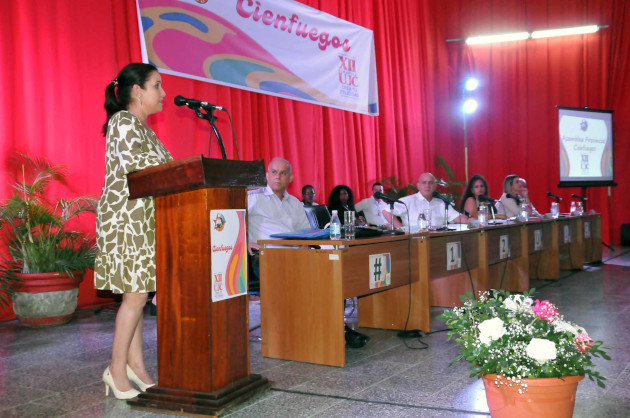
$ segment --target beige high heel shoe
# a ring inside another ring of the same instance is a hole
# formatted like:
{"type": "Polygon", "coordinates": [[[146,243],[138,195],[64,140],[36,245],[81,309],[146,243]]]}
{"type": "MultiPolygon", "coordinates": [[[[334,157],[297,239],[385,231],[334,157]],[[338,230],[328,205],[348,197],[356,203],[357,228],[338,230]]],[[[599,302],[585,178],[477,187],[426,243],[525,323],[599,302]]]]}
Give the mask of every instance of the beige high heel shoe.
{"type": "Polygon", "coordinates": [[[134,382],[139,388],[142,392],[146,392],[147,389],[151,387],[155,386],[155,383],[151,384],[147,384],[142,381],[135,373],[132,368],[128,365],[126,367],[128,379],[134,382]]]}
{"type": "Polygon", "coordinates": [[[120,391],[116,387],[108,366],[105,370],[103,374],[102,379],[105,384],[106,390],[106,396],[108,396],[110,387],[111,388],[115,397],[122,400],[130,399],[134,398],[141,393],[137,390],[133,388],[127,391],[120,391]]]}

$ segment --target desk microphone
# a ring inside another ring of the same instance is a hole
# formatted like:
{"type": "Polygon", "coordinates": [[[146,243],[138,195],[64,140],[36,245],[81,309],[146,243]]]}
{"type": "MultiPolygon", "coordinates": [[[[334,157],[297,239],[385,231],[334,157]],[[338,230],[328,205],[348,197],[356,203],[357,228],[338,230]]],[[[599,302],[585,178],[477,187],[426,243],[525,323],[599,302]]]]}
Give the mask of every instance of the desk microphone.
{"type": "Polygon", "coordinates": [[[402,203],[401,201],[397,199],[384,194],[381,192],[378,191],[374,193],[373,196],[376,199],[380,199],[387,202],[391,204],[396,203],[402,203]]]}
{"type": "Polygon", "coordinates": [[[478,200],[483,201],[490,202],[488,203],[494,204],[496,201],[496,199],[494,199],[486,195],[480,195],[479,197],[478,195],[478,200]]]}
{"type": "Polygon", "coordinates": [[[508,198],[514,199],[519,206],[521,202],[521,199],[517,196],[515,196],[509,193],[507,193],[506,196],[508,198]]]}
{"type": "Polygon", "coordinates": [[[560,200],[564,200],[563,199],[550,191],[548,193],[547,191],[547,196],[550,197],[554,198],[555,199],[559,202],[560,200]]]}
{"type": "Polygon", "coordinates": [[[436,191],[435,190],[432,194],[432,197],[435,198],[442,200],[447,206],[449,205],[454,207],[454,203],[446,196],[436,191]]]}
{"type": "Polygon", "coordinates": [[[570,195],[575,198],[582,200],[580,201],[585,201],[589,199],[586,197],[575,194],[570,195]]]}

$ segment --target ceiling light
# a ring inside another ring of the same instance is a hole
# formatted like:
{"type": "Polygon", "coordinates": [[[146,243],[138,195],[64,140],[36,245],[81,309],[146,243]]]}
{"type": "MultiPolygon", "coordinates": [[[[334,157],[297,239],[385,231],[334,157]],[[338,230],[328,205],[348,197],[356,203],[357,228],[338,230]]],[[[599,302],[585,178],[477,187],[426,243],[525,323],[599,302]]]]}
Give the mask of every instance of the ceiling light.
{"type": "Polygon", "coordinates": [[[572,35],[593,33],[599,30],[599,25],[590,25],[588,26],[574,27],[555,29],[534,31],[531,35],[532,39],[560,36],[565,36],[572,35]]]}
{"type": "Polygon", "coordinates": [[[511,41],[526,40],[530,36],[528,32],[515,32],[517,33],[512,33],[492,35],[487,35],[468,37],[465,41],[467,45],[476,45],[490,43],[507,42],[511,41]]]}

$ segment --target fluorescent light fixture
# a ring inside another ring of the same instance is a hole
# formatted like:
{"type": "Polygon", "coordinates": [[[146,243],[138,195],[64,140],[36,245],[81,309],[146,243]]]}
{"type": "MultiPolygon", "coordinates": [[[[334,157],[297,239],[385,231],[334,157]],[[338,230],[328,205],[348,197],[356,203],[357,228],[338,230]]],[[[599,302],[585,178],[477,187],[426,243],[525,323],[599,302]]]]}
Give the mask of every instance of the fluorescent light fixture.
{"type": "Polygon", "coordinates": [[[531,35],[527,32],[517,32],[515,33],[511,33],[492,35],[487,35],[468,37],[465,41],[467,45],[475,45],[491,43],[506,42],[512,41],[525,40],[529,38],[531,35]]]}
{"type": "Polygon", "coordinates": [[[471,114],[471,113],[475,112],[478,107],[478,102],[474,99],[468,99],[464,102],[463,107],[463,112],[467,114],[471,114]]]}
{"type": "Polygon", "coordinates": [[[599,25],[590,25],[588,26],[573,27],[556,29],[533,31],[530,37],[534,39],[560,36],[565,36],[583,34],[593,33],[599,30],[599,25]]]}
{"type": "Polygon", "coordinates": [[[479,82],[476,78],[472,77],[468,77],[470,78],[467,78],[464,84],[465,89],[468,91],[474,91],[479,86],[479,82]]]}

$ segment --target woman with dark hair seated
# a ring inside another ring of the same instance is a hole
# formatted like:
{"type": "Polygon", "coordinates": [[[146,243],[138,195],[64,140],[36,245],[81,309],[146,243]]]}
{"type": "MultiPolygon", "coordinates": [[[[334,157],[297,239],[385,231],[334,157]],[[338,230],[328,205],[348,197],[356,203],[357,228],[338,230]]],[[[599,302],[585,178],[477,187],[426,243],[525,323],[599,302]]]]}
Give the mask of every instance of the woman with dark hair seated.
{"type": "Polygon", "coordinates": [[[497,213],[497,209],[488,197],[488,187],[485,178],[477,174],[471,178],[461,199],[457,209],[460,212],[471,218],[477,218],[479,206],[483,203],[487,203],[490,211],[497,213]]]}
{"type": "Polygon", "coordinates": [[[354,195],[352,191],[348,186],[344,185],[337,185],[330,193],[327,206],[332,215],[332,210],[337,210],[339,218],[342,224],[344,223],[344,213],[347,211],[356,211],[354,203],[354,195]]]}

